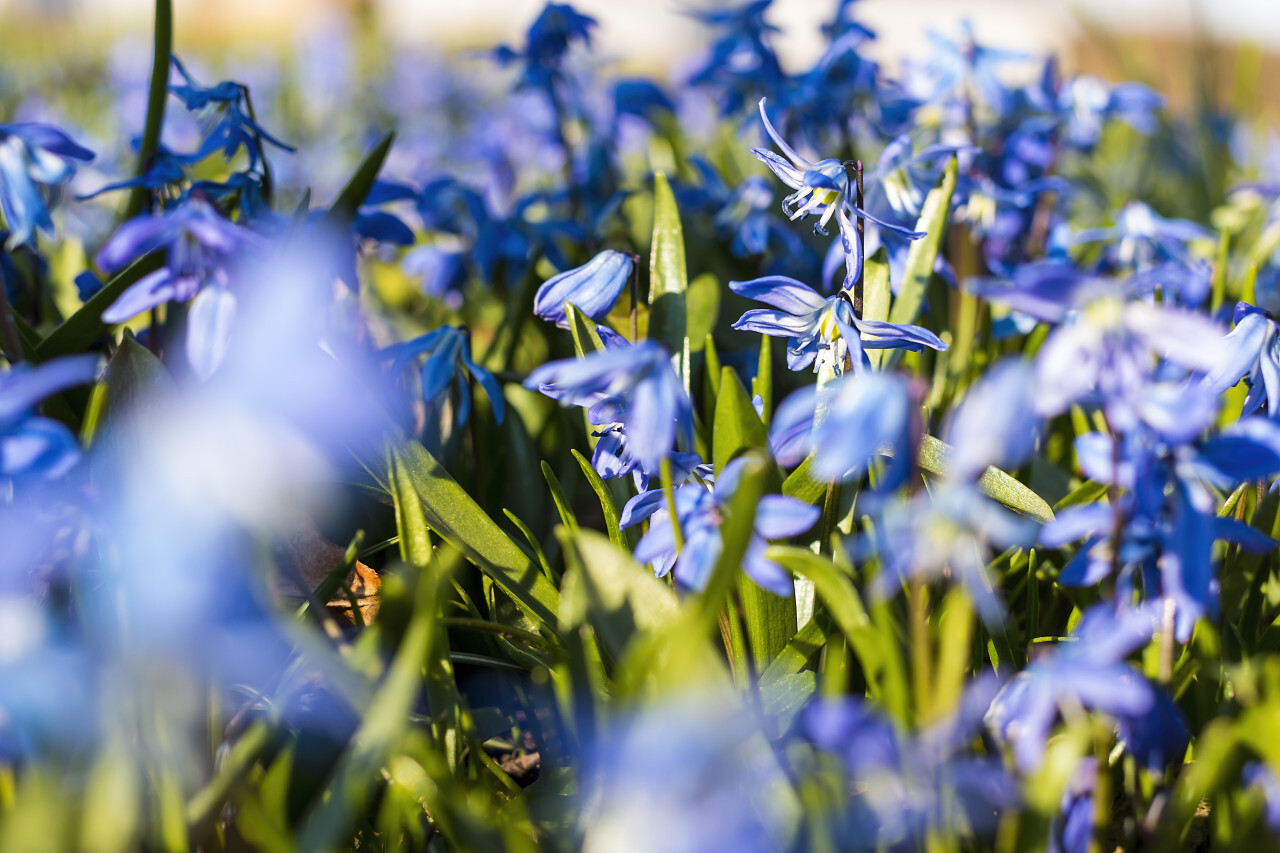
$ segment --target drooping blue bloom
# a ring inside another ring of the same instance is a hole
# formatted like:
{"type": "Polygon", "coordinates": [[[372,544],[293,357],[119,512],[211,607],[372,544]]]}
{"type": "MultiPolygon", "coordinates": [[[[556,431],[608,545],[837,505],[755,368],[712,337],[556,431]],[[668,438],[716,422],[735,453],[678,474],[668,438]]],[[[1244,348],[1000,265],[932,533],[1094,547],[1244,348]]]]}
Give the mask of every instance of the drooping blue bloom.
{"type": "MultiPolygon", "coordinates": [[[[162,144],[158,144],[152,156],[150,165],[142,175],[133,178],[110,183],[90,193],[78,197],[78,200],[88,200],[109,192],[140,187],[153,192],[180,184],[186,180],[185,161],[162,144]]],[[[134,140],[134,149],[140,147],[141,137],[134,140]]]]}
{"type": "Polygon", "coordinates": [[[542,284],[535,295],[534,314],[562,328],[568,328],[565,303],[571,303],[587,317],[597,321],[610,311],[632,274],[635,262],[630,254],[605,249],[585,265],[557,274],[542,284]]]}
{"type": "Polygon", "coordinates": [[[37,404],[50,395],[74,386],[92,382],[98,373],[99,364],[96,356],[85,355],[60,358],[35,367],[20,365],[0,374],[0,478],[7,479],[32,477],[51,480],[60,477],[79,459],[79,447],[75,438],[61,422],[35,414],[37,404]]]}
{"type": "Polygon", "coordinates": [[[965,481],[945,480],[932,490],[887,501],[874,514],[877,522],[872,531],[857,536],[850,549],[855,560],[862,561],[878,556],[882,568],[871,584],[871,593],[882,600],[894,597],[913,578],[930,579],[944,577],[965,588],[986,625],[999,625],[1005,613],[985,566],[992,554],[1014,545],[1025,546],[1035,542],[1036,523],[1013,513],[982,494],[975,486],[965,481]]]}
{"type": "Polygon", "coordinates": [[[1216,393],[1222,393],[1244,378],[1249,389],[1240,414],[1242,418],[1254,413],[1266,403],[1268,415],[1274,418],[1280,415],[1280,345],[1277,338],[1280,329],[1269,313],[1246,302],[1239,302],[1234,311],[1234,328],[1224,339],[1227,351],[1220,365],[1205,377],[1205,386],[1216,393]]]}
{"type": "Polygon", "coordinates": [[[94,256],[97,266],[107,272],[115,272],[149,252],[162,249],[166,251],[166,265],[130,286],[103,314],[104,323],[121,323],[145,311],[170,301],[187,301],[208,284],[226,286],[228,266],[238,249],[258,243],[260,238],[246,229],[224,218],[202,199],[193,198],[160,214],[144,214],[122,225],[94,256]]]}
{"type": "Polygon", "coordinates": [[[1063,135],[1066,142],[1082,150],[1091,150],[1100,139],[1103,127],[1107,121],[1118,120],[1146,135],[1153,133],[1157,127],[1155,115],[1164,105],[1164,99],[1153,90],[1142,84],[1130,82],[1110,86],[1093,75],[1079,75],[1063,83],[1058,92],[1056,105],[1063,123],[1063,135]]]}
{"type": "Polygon", "coordinates": [[[1105,258],[1114,266],[1131,271],[1150,291],[1159,286],[1185,304],[1199,305],[1208,293],[1212,269],[1210,264],[1191,255],[1188,246],[1194,241],[1212,241],[1215,235],[1209,229],[1188,220],[1166,219],[1156,214],[1142,202],[1132,202],[1121,211],[1114,226],[1084,229],[1073,237],[1075,245],[1101,241],[1109,246],[1105,258]]]}
{"type": "Polygon", "coordinates": [[[689,85],[710,87],[717,95],[722,116],[739,113],[753,98],[776,91],[784,84],[785,76],[776,53],[770,44],[771,34],[780,30],[766,21],[764,17],[773,0],[751,0],[736,7],[689,12],[690,17],[721,32],[704,64],[689,77],[689,85]]]}
{"type": "Polygon", "coordinates": [[[490,400],[496,422],[501,423],[505,412],[505,402],[499,385],[493,374],[472,360],[469,335],[462,329],[452,326],[442,326],[435,330],[412,340],[392,345],[382,350],[382,358],[391,358],[390,375],[397,378],[407,365],[423,355],[427,356],[421,371],[421,388],[424,401],[428,409],[428,424],[435,424],[448,398],[449,388],[456,386],[458,399],[455,421],[460,426],[468,421],[471,409],[471,392],[468,377],[476,379],[490,400]]]}
{"type": "Polygon", "coordinates": [[[374,182],[354,217],[353,227],[356,234],[362,239],[402,246],[412,246],[415,240],[414,232],[401,218],[392,213],[377,209],[384,205],[396,202],[417,200],[418,194],[414,189],[406,184],[379,179],[374,182]]]}
{"type": "Polygon", "coordinates": [[[994,699],[985,717],[987,726],[1002,740],[1011,745],[1018,768],[1030,773],[1040,766],[1053,725],[1061,712],[1082,709],[1106,714],[1116,720],[1132,720],[1152,712],[1157,702],[1157,690],[1124,659],[1147,644],[1157,628],[1156,611],[1150,606],[1117,611],[1112,605],[1100,604],[1089,609],[1071,637],[1062,642],[1013,678],[994,699]]]}
{"type": "Polygon", "coordinates": [[[250,116],[247,87],[235,81],[223,81],[211,87],[204,87],[196,83],[183,64],[174,56],[171,63],[185,83],[170,86],[170,91],[183,102],[186,108],[201,117],[206,136],[199,148],[190,154],[178,155],[187,163],[199,163],[219,149],[229,162],[242,147],[247,152],[250,171],[258,169],[259,161],[265,157],[265,142],[285,151],[292,152],[297,150],[272,136],[250,116]]]}
{"type": "Polygon", "coordinates": [[[646,474],[658,474],[663,459],[679,444],[688,449],[692,444],[692,406],[688,396],[671,366],[669,353],[659,343],[645,340],[631,346],[618,346],[577,359],[566,359],[547,363],[534,370],[525,381],[525,387],[535,389],[565,405],[577,405],[588,409],[587,419],[607,432],[618,431],[626,438],[628,454],[646,474]]]}
{"type": "MultiPolygon", "coordinates": [[[[663,577],[674,569],[676,579],[687,588],[701,590],[705,587],[723,549],[720,529],[746,460],[741,458],[727,464],[712,484],[690,483],[677,486],[674,491],[676,512],[684,546],[678,551],[665,492],[657,488],[637,495],[625,505],[619,525],[624,529],[650,518],[650,529],[636,546],[635,557],[653,565],[656,576],[663,577]]],[[[764,495],[757,506],[751,538],[742,561],[742,569],[758,585],[778,595],[788,597],[794,593],[789,572],[764,556],[768,540],[785,539],[806,532],[818,519],[822,510],[791,497],[780,495],[764,495]]]]}
{"type": "MultiPolygon", "coordinates": [[[[1085,288],[1074,293],[1074,310],[1066,323],[1053,331],[1036,357],[1038,410],[1050,416],[1065,411],[1073,402],[1102,407],[1112,428],[1123,432],[1133,429],[1143,418],[1143,402],[1152,402],[1152,393],[1161,394],[1160,389],[1151,387],[1158,356],[1186,376],[1190,371],[1211,374],[1221,366],[1226,351],[1219,328],[1203,315],[1147,302],[1126,302],[1123,292],[1107,286],[1085,288]]],[[[1193,393],[1179,395],[1163,394],[1163,402],[1168,409],[1180,407],[1187,415],[1204,414],[1204,400],[1193,393]]],[[[1167,378],[1172,381],[1182,378],[1175,374],[1167,378]]]]}
{"type": "Polygon", "coordinates": [[[789,220],[802,219],[810,215],[818,216],[819,220],[814,227],[815,234],[827,235],[826,227],[834,216],[840,228],[847,260],[847,283],[857,278],[862,266],[862,246],[855,236],[851,216],[862,217],[884,228],[910,238],[918,238],[923,234],[882,219],[856,206],[850,194],[849,176],[842,161],[830,158],[813,163],[799,155],[775,130],[765,110],[765,99],[761,98],[759,108],[768,135],[783,153],[785,158],[765,148],[751,148],[752,153],[794,191],[784,199],[782,207],[789,220]]]}
{"type": "Polygon", "coordinates": [[[941,351],[948,348],[937,336],[922,327],[859,319],[854,314],[849,292],[843,289],[834,296],[825,298],[803,283],[784,276],[769,276],[745,282],[731,281],[729,287],[736,293],[772,305],[775,309],[754,309],[747,312],[734,324],[733,328],[791,339],[788,345],[788,366],[794,370],[802,370],[813,364],[815,372],[825,365],[842,372],[847,358],[855,372],[870,364],[865,357],[865,349],[901,348],[916,351],[926,347],[941,351]]]}
{"type": "Polygon", "coordinates": [[[562,78],[561,64],[570,47],[577,43],[590,47],[591,30],[597,25],[594,19],[578,12],[568,4],[548,2],[527,32],[525,49],[521,52],[504,45],[493,50],[493,57],[504,66],[521,60],[523,67],[518,86],[546,90],[550,95],[553,86],[562,78]]]}
{"type": "Polygon", "coordinates": [[[9,233],[4,247],[10,251],[32,240],[37,228],[52,236],[54,229],[50,213],[49,195],[52,189],[70,180],[76,170],[73,161],[88,162],[94,158],[94,153],[78,145],[63,131],[51,125],[38,123],[0,123],[0,210],[9,233]]]}
{"type": "Polygon", "coordinates": [[[812,473],[815,477],[832,482],[860,476],[879,453],[891,454],[878,487],[883,491],[891,491],[903,483],[911,466],[913,401],[909,384],[896,374],[867,371],[842,377],[821,387],[808,386],[790,394],[778,408],[771,423],[771,442],[777,462],[786,466],[798,465],[807,455],[813,454],[812,473]]]}
{"type": "Polygon", "coordinates": [[[1000,66],[1010,63],[1026,61],[1030,56],[1022,52],[994,48],[978,43],[975,39],[971,22],[966,20],[962,22],[962,33],[959,39],[953,40],[935,31],[927,32],[933,48],[926,68],[924,98],[936,102],[954,99],[968,104],[971,110],[974,97],[997,118],[1003,117],[1013,106],[1013,94],[1000,80],[1000,66]]]}
{"type": "MultiPolygon", "coordinates": [[[[1142,591],[1150,598],[1158,597],[1174,607],[1176,637],[1186,642],[1197,619],[1217,614],[1219,585],[1213,566],[1213,543],[1219,539],[1234,542],[1249,552],[1262,553],[1275,546],[1269,538],[1234,518],[1217,516],[1215,499],[1204,483],[1229,489],[1239,481],[1280,473],[1280,429],[1267,420],[1250,418],[1202,442],[1199,446],[1168,446],[1176,431],[1166,430],[1163,436],[1146,427],[1126,434],[1118,448],[1113,437],[1091,432],[1076,439],[1077,456],[1087,477],[1123,489],[1118,504],[1100,503],[1067,508],[1041,530],[1041,544],[1052,549],[1082,538],[1086,540],[1058,577],[1062,585],[1094,585],[1120,568],[1117,584],[1123,596],[1142,591]],[[1117,517],[1123,522],[1116,539],[1117,517]]],[[[1193,439],[1207,424],[1202,421],[1183,429],[1183,445],[1193,439]]]]}
{"type": "Polygon", "coordinates": [[[991,367],[978,382],[969,388],[951,420],[947,435],[949,442],[955,449],[950,460],[951,475],[957,479],[975,481],[990,467],[1013,468],[1023,463],[1035,449],[1040,419],[1032,404],[1035,377],[1030,364],[1020,359],[1007,359],[991,367]]]}
{"type": "Polygon", "coordinates": [[[913,850],[932,832],[946,832],[949,837],[986,837],[995,829],[1001,811],[1018,804],[1018,788],[998,758],[972,754],[971,747],[995,688],[995,678],[986,676],[971,683],[955,713],[915,736],[902,735],[894,725],[858,698],[816,701],[803,711],[802,724],[806,736],[820,750],[840,758],[848,781],[849,799],[837,819],[835,827],[839,850],[913,850]]]}

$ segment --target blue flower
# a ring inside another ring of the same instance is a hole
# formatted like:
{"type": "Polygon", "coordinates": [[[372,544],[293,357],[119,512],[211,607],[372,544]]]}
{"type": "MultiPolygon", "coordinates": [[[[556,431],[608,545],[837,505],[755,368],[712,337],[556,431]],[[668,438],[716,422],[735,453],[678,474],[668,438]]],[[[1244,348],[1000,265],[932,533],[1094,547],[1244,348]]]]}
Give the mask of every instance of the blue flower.
{"type": "Polygon", "coordinates": [[[1027,546],[1035,541],[1035,523],[1015,514],[984,496],[972,483],[945,479],[932,490],[884,502],[874,513],[876,524],[870,531],[858,535],[850,549],[855,560],[864,561],[877,556],[882,567],[869,586],[873,595],[882,600],[894,597],[911,578],[930,579],[944,577],[964,587],[985,623],[995,626],[1003,621],[1004,611],[987,571],[986,562],[993,553],[1014,545],[1027,546]]]}
{"type": "Polygon", "coordinates": [[[1243,376],[1249,388],[1241,413],[1242,418],[1256,412],[1265,402],[1269,416],[1274,418],[1280,415],[1280,346],[1277,335],[1280,329],[1269,313],[1246,302],[1239,302],[1234,313],[1234,328],[1224,339],[1228,351],[1219,366],[1205,377],[1204,385],[1215,393],[1221,393],[1234,386],[1243,376]]]}
{"type": "Polygon", "coordinates": [[[96,156],[92,152],[76,144],[61,130],[48,124],[30,123],[0,124],[0,209],[9,232],[4,246],[9,251],[31,240],[37,228],[52,236],[54,230],[49,210],[48,188],[70,181],[75,171],[72,161],[89,162],[96,156]]]}
{"type": "Polygon", "coordinates": [[[539,287],[534,302],[534,314],[563,328],[568,328],[565,304],[570,302],[587,317],[597,321],[610,311],[632,274],[635,263],[631,255],[611,250],[601,252],[585,265],[560,273],[549,279],[539,287]]]}
{"type": "Polygon", "coordinates": [[[1040,419],[1032,404],[1035,378],[1031,365],[1023,360],[1010,358],[993,365],[976,384],[969,388],[950,421],[947,437],[955,449],[950,460],[951,477],[975,482],[989,467],[1012,468],[1022,464],[1035,450],[1040,419]]]}
{"type": "Polygon", "coordinates": [[[778,463],[793,467],[808,455],[813,454],[812,472],[815,477],[829,481],[845,480],[862,475],[877,454],[888,452],[891,456],[878,487],[883,491],[892,490],[904,482],[911,465],[911,423],[914,407],[908,383],[896,374],[868,372],[844,376],[822,387],[808,386],[790,394],[777,409],[771,424],[771,443],[778,463]]]}
{"type": "Polygon", "coordinates": [[[904,348],[917,351],[926,346],[941,351],[948,348],[937,336],[922,327],[859,319],[854,314],[848,292],[844,290],[829,298],[824,298],[802,282],[783,276],[769,276],[744,282],[731,281],[729,286],[734,292],[773,306],[776,310],[754,309],[745,313],[732,327],[737,329],[792,339],[788,345],[788,366],[794,370],[802,370],[813,364],[815,372],[825,365],[832,366],[837,372],[843,371],[846,357],[857,372],[867,366],[864,349],[904,348]]]}
{"type": "Polygon", "coordinates": [[[290,153],[296,149],[272,136],[248,115],[248,88],[235,81],[223,81],[212,87],[203,87],[196,83],[183,64],[174,56],[171,61],[185,84],[170,85],[170,91],[182,101],[187,109],[200,115],[205,126],[206,136],[200,147],[192,153],[178,156],[186,163],[200,163],[218,149],[229,162],[242,147],[247,151],[250,170],[256,170],[259,162],[265,155],[265,142],[290,153]]]}
{"type": "MultiPolygon", "coordinates": [[[[1119,567],[1118,587],[1122,596],[1131,596],[1140,590],[1150,597],[1158,596],[1175,607],[1175,635],[1186,642],[1197,619],[1217,614],[1219,585],[1213,569],[1213,542],[1220,539],[1233,542],[1252,553],[1264,553],[1276,543],[1242,522],[1216,514],[1216,503],[1205,483],[1229,489],[1237,482],[1280,472],[1280,429],[1267,419],[1249,418],[1194,446],[1171,447],[1154,431],[1144,427],[1124,435],[1118,448],[1113,437],[1091,432],[1077,438],[1076,449],[1083,471],[1095,481],[1124,489],[1116,504],[1098,503],[1067,508],[1041,530],[1040,544],[1053,549],[1082,538],[1086,540],[1059,576],[1059,583],[1075,587],[1096,584],[1119,567]],[[1117,519],[1123,522],[1116,540],[1117,519]]],[[[1205,422],[1194,422],[1186,435],[1203,430],[1205,422]]]]}
{"type": "Polygon", "coordinates": [[[162,249],[166,251],[166,265],[131,285],[101,316],[105,323],[121,323],[145,311],[171,301],[186,302],[208,285],[226,288],[228,268],[240,248],[260,243],[260,238],[252,232],[224,218],[205,200],[195,197],[159,214],[143,214],[121,225],[95,256],[97,266],[107,272],[114,272],[150,252],[162,249]]]}
{"type": "Polygon", "coordinates": [[[0,477],[6,479],[30,477],[45,479],[55,479],[67,471],[80,457],[79,448],[75,438],[62,423],[36,414],[35,407],[44,398],[68,388],[94,381],[98,372],[98,358],[86,355],[59,358],[36,367],[20,365],[0,375],[0,477]]]}
{"type": "Polygon", "coordinates": [[[578,12],[568,4],[548,3],[527,31],[525,51],[519,52],[505,45],[494,49],[493,56],[500,64],[507,65],[522,59],[524,67],[519,86],[546,90],[550,94],[553,85],[562,75],[561,64],[570,47],[579,42],[589,47],[591,31],[596,25],[596,20],[578,12]]]}
{"type": "Polygon", "coordinates": [[[973,93],[978,96],[982,105],[989,109],[996,118],[1004,116],[1013,107],[1013,94],[1000,82],[1000,66],[1007,63],[1024,61],[1030,57],[1025,53],[994,48],[979,44],[975,40],[971,23],[966,20],[962,22],[962,37],[955,41],[931,30],[928,34],[934,48],[927,67],[928,87],[927,98],[933,102],[955,98],[967,103],[973,93]]]}
{"type": "Polygon", "coordinates": [[[692,406],[688,396],[671,366],[669,353],[661,345],[651,341],[642,341],[632,346],[615,346],[579,359],[568,359],[550,362],[534,370],[523,384],[565,404],[588,408],[587,419],[607,432],[619,431],[627,439],[627,452],[647,475],[658,474],[663,460],[679,441],[684,448],[692,445],[692,406]]]}
{"type": "Polygon", "coordinates": [[[839,849],[862,850],[916,850],[931,832],[945,832],[950,835],[985,836],[995,829],[1000,812],[1018,803],[1018,788],[998,758],[971,754],[970,747],[981,724],[981,716],[996,686],[991,674],[971,682],[954,714],[914,736],[902,735],[893,724],[858,698],[826,699],[812,703],[802,714],[803,731],[818,749],[842,759],[850,796],[836,824],[839,849]]]}
{"type": "MultiPolygon", "coordinates": [[[[665,492],[658,488],[635,496],[625,505],[619,525],[624,529],[650,518],[650,529],[636,546],[635,558],[652,564],[656,575],[663,577],[674,569],[676,579],[687,588],[701,590],[705,587],[723,549],[720,530],[729,500],[737,486],[745,460],[735,460],[724,467],[711,488],[701,482],[677,486],[674,491],[676,513],[683,539],[683,547],[678,552],[665,492]]],[[[750,541],[741,567],[759,586],[781,596],[790,596],[794,593],[791,578],[785,569],[765,557],[766,540],[790,538],[808,530],[819,518],[821,510],[797,499],[781,495],[764,495],[757,507],[750,541]]]]}
{"type": "Polygon", "coordinates": [[[1151,289],[1160,284],[1167,293],[1179,296],[1186,303],[1199,304],[1208,293],[1212,268],[1207,262],[1191,257],[1188,246],[1193,241],[1214,241],[1214,232],[1192,221],[1162,218],[1141,202],[1131,202],[1119,213],[1113,226],[1085,229],[1074,235],[1072,242],[1076,245],[1091,242],[1108,243],[1107,259],[1113,265],[1133,271],[1151,289]]]}
{"type": "Polygon", "coordinates": [[[1115,719],[1131,721],[1152,712],[1157,703],[1157,690],[1124,659],[1149,642],[1156,628],[1155,610],[1149,606],[1118,611],[1104,603],[1089,609],[1071,637],[1028,666],[998,693],[985,716],[988,727],[999,737],[1012,746],[1017,765],[1025,772],[1034,771],[1042,762],[1050,732],[1059,714],[1082,709],[1104,713],[1115,719]]]}
{"type": "Polygon", "coordinates": [[[423,398],[429,412],[428,423],[435,423],[447,399],[450,387],[456,383],[459,401],[455,422],[461,426],[468,421],[471,408],[471,395],[468,374],[481,385],[489,399],[497,422],[501,424],[505,411],[505,404],[501,389],[492,373],[476,364],[471,357],[469,336],[464,330],[451,326],[444,326],[412,340],[392,345],[382,350],[382,358],[392,358],[390,373],[393,377],[398,376],[408,364],[425,354],[426,359],[421,372],[421,386],[423,398]]]}

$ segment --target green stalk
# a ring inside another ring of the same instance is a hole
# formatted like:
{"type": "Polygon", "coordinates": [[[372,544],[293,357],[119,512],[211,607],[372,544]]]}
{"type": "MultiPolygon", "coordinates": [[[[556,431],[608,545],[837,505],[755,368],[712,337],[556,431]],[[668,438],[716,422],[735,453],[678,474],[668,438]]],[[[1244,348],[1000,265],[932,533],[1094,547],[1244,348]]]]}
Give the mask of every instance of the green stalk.
{"type": "MultiPolygon", "coordinates": [[[[149,89],[146,120],[139,151],[138,166],[134,177],[141,177],[149,168],[159,144],[168,92],[170,58],[172,51],[173,21],[171,0],[156,0],[155,15],[153,65],[149,89]]],[[[141,186],[134,186],[124,212],[124,219],[130,219],[142,213],[146,200],[146,189],[141,186]]]]}

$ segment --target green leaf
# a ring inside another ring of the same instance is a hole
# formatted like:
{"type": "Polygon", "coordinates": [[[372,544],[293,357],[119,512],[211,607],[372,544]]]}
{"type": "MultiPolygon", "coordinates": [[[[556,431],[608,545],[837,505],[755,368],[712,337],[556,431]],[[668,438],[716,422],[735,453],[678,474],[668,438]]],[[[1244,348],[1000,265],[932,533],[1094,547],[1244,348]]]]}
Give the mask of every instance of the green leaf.
{"type": "Polygon", "coordinates": [[[825,496],[828,484],[813,477],[811,472],[813,459],[811,455],[804,459],[801,463],[784,481],[782,489],[783,494],[814,505],[825,496]]]}
{"type": "MultiPolygon", "coordinates": [[[[150,168],[160,140],[165,110],[168,97],[173,35],[173,20],[171,0],[156,0],[153,36],[153,59],[148,92],[147,112],[140,144],[135,177],[141,177],[150,168]]],[[[125,220],[133,218],[143,212],[147,190],[141,186],[135,186],[131,191],[123,216],[125,220]]]]}
{"type": "Polygon", "coordinates": [[[395,131],[386,134],[367,154],[342,190],[325,216],[326,225],[344,227],[353,220],[360,205],[368,195],[380,171],[395,138],[395,131]]]}
{"type": "Polygon", "coordinates": [[[1087,480],[1056,503],[1052,509],[1056,512],[1071,506],[1095,502],[1107,493],[1107,485],[1091,480],[1087,480]]]}
{"type": "Polygon", "coordinates": [[[392,757],[394,749],[408,731],[410,717],[423,686],[423,672],[431,661],[448,651],[438,616],[443,596],[458,561],[456,552],[447,554],[436,571],[417,573],[412,616],[386,675],[363,714],[360,725],[330,778],[330,783],[303,820],[298,836],[298,849],[320,851],[337,849],[381,781],[381,771],[392,757]]]}
{"type": "Polygon", "coordinates": [[[738,582],[738,591],[743,623],[756,673],[765,670],[795,636],[797,629],[797,615],[794,597],[783,598],[760,587],[744,574],[740,574],[738,582]]]}
{"type": "Polygon", "coordinates": [[[102,313],[114,303],[121,293],[144,276],[161,268],[165,260],[161,252],[153,252],[144,256],[109,279],[82,307],[51,331],[47,337],[39,343],[32,355],[34,361],[45,361],[59,356],[81,351],[91,346],[108,328],[101,318],[102,313]]]}
{"type": "Polygon", "coordinates": [[[760,697],[765,719],[768,720],[775,736],[779,736],[789,730],[796,716],[816,691],[817,683],[816,675],[811,670],[789,674],[773,679],[767,684],[762,684],[760,688],[760,697]]]}
{"type": "Polygon", "coordinates": [[[759,682],[762,689],[775,680],[799,671],[816,658],[829,637],[829,631],[825,625],[826,619],[816,615],[801,628],[778,654],[760,676],[759,682]]]}
{"type": "Polygon", "coordinates": [[[720,392],[716,404],[713,437],[713,457],[716,473],[721,472],[727,463],[746,450],[754,448],[768,449],[768,436],[741,382],[732,368],[724,367],[721,372],[720,392]]]}
{"type": "Polygon", "coordinates": [[[571,334],[574,344],[575,354],[580,358],[591,353],[602,351],[604,346],[596,328],[595,322],[584,316],[578,308],[571,303],[566,303],[565,308],[571,334]]]}
{"type": "Polygon", "coordinates": [[[830,560],[798,547],[773,545],[769,547],[766,556],[793,572],[808,578],[813,582],[816,593],[823,601],[832,620],[849,641],[862,667],[868,686],[869,695],[902,720],[908,719],[908,697],[906,676],[896,638],[879,630],[872,622],[851,580],[839,571],[830,560]]]}
{"type": "Polygon", "coordinates": [[[619,527],[619,513],[613,497],[604,481],[591,464],[591,462],[574,448],[571,452],[600,502],[609,539],[621,548],[628,549],[628,544],[619,527]]]}
{"type": "Polygon", "coordinates": [[[648,336],[665,344],[672,353],[673,365],[686,391],[690,389],[690,346],[688,336],[687,301],[688,279],[682,227],[674,195],[664,174],[658,171],[655,175],[654,198],[654,225],[651,249],[649,302],[652,307],[648,336]]]}
{"type": "Polygon", "coordinates": [[[958,161],[953,157],[947,165],[939,185],[930,191],[925,201],[915,230],[927,232],[925,236],[911,243],[906,263],[904,281],[889,313],[888,321],[899,325],[915,323],[922,308],[926,291],[946,228],[951,199],[957,182],[958,161]]]}
{"type": "MultiPolygon", "coordinates": [[[[978,481],[978,488],[990,497],[1011,508],[1045,522],[1054,519],[1054,513],[1046,501],[1011,475],[993,467],[989,467],[978,481]]],[[[936,475],[946,475],[954,448],[935,437],[926,434],[922,439],[918,459],[921,468],[936,475]]]]}
{"type": "Polygon", "coordinates": [[[422,501],[405,472],[403,461],[393,456],[390,460],[389,477],[398,533],[401,558],[408,564],[421,568],[431,564],[433,553],[428,527],[422,508],[422,501]]]}
{"type": "Polygon", "coordinates": [[[127,331],[119,348],[109,361],[100,384],[94,389],[82,428],[82,434],[86,442],[91,442],[109,420],[134,409],[141,402],[155,395],[158,389],[172,384],[168,372],[158,358],[134,339],[127,331]]]}
{"type": "Polygon", "coordinates": [[[430,529],[461,552],[487,575],[525,611],[543,625],[553,625],[560,594],[524,551],[518,547],[422,445],[401,436],[393,451],[401,463],[403,471],[422,499],[424,517],[430,529]]]}
{"type": "Polygon", "coordinates": [[[541,470],[550,490],[559,515],[563,524],[572,530],[578,529],[578,524],[574,513],[553,470],[546,461],[541,461],[541,470]]]}
{"type": "Polygon", "coordinates": [[[630,553],[596,531],[581,529],[575,531],[562,528],[558,531],[568,564],[559,614],[561,631],[567,634],[584,624],[591,624],[604,646],[615,659],[619,658],[636,631],[659,632],[678,614],[678,602],[672,588],[656,578],[650,569],[637,563],[630,553]]]}
{"type": "Polygon", "coordinates": [[[722,289],[719,280],[713,273],[707,272],[697,276],[689,284],[686,297],[687,313],[687,336],[692,353],[703,349],[707,336],[712,333],[718,320],[722,289]]]}
{"type": "MultiPolygon", "coordinates": [[[[863,319],[877,321],[888,321],[891,300],[892,299],[887,250],[882,246],[864,262],[863,285],[863,319]]],[[[879,368],[887,351],[879,349],[871,349],[866,351],[872,368],[879,368]]]]}

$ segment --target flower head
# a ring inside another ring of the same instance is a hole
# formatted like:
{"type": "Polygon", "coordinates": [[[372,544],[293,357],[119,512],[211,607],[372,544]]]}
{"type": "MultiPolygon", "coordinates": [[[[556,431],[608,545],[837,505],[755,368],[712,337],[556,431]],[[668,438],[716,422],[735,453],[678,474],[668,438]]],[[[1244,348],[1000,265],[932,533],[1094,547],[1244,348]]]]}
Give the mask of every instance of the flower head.
{"type": "MultiPolygon", "coordinates": [[[[501,389],[492,373],[476,364],[471,357],[469,337],[464,330],[451,326],[444,326],[412,340],[392,345],[382,351],[382,357],[392,359],[390,373],[394,378],[411,362],[423,355],[427,357],[421,371],[421,387],[424,401],[430,413],[437,416],[446,399],[450,387],[456,383],[459,400],[456,422],[460,425],[468,421],[471,408],[471,395],[467,374],[476,380],[485,391],[493,409],[495,420],[501,424],[506,410],[501,389]]],[[[431,423],[435,420],[430,416],[427,421],[431,423]]]]}
{"type": "Polygon", "coordinates": [[[598,320],[610,310],[630,277],[634,268],[634,260],[629,254],[605,249],[584,265],[561,273],[549,279],[538,289],[534,302],[534,314],[563,328],[567,328],[566,304],[571,303],[590,319],[598,320]]]}
{"type": "Polygon", "coordinates": [[[75,169],[72,161],[89,162],[95,157],[94,153],[78,145],[65,133],[52,125],[36,123],[0,124],[0,209],[9,232],[4,248],[11,250],[31,240],[37,228],[48,234],[54,233],[48,202],[48,188],[65,183],[74,175],[75,169]]]}
{"type": "Polygon", "coordinates": [[[923,327],[857,319],[846,290],[826,299],[802,282],[783,276],[769,276],[744,282],[731,281],[729,286],[734,292],[771,305],[773,309],[754,309],[745,313],[732,327],[788,339],[788,366],[794,370],[802,370],[813,364],[815,372],[827,364],[842,373],[847,358],[854,371],[862,370],[866,364],[864,349],[902,348],[917,351],[925,347],[941,351],[948,348],[937,336],[923,327]]]}
{"type": "Polygon", "coordinates": [[[646,473],[658,473],[663,459],[679,442],[686,447],[692,444],[692,404],[673,368],[667,350],[655,342],[643,341],[632,346],[615,346],[582,358],[549,362],[534,370],[525,382],[525,387],[534,388],[566,405],[575,405],[587,408],[588,421],[609,431],[617,431],[626,438],[629,454],[646,473]]]}
{"type": "MultiPolygon", "coordinates": [[[[651,563],[657,576],[663,577],[674,569],[676,579],[687,588],[704,589],[723,549],[720,529],[729,500],[737,486],[746,459],[738,459],[726,465],[713,484],[689,483],[674,488],[674,499],[683,545],[678,549],[675,530],[668,511],[665,492],[657,488],[633,497],[624,508],[619,526],[626,528],[650,518],[650,529],[637,545],[635,555],[638,560],[651,563]]],[[[766,540],[790,538],[806,531],[817,521],[822,511],[797,499],[781,495],[764,495],[757,507],[750,541],[742,562],[743,571],[761,587],[781,596],[792,596],[793,590],[790,576],[782,567],[765,557],[766,540]]]]}
{"type": "Polygon", "coordinates": [[[98,357],[86,355],[60,358],[33,368],[27,365],[18,366],[5,373],[0,373],[0,478],[6,479],[31,476],[47,479],[57,478],[79,459],[79,449],[75,438],[61,422],[35,414],[35,407],[40,400],[67,388],[93,381],[98,371],[98,357]]]}

